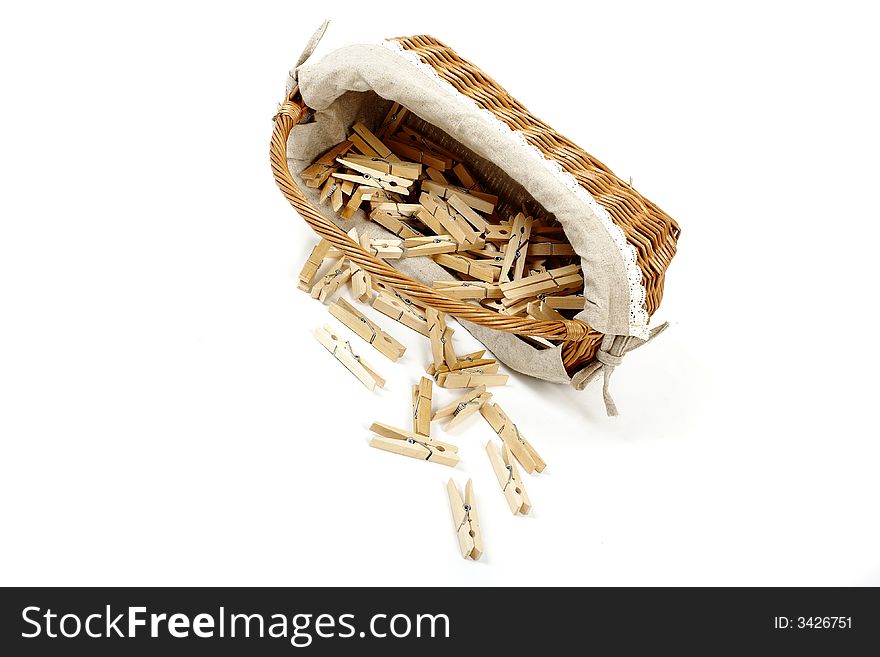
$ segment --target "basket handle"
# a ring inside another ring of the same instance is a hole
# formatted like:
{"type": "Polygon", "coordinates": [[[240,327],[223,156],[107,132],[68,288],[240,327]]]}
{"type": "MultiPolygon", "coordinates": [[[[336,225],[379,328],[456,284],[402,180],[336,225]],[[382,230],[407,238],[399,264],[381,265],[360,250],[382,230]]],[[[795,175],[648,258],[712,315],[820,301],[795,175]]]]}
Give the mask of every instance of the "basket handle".
{"type": "Polygon", "coordinates": [[[305,114],[305,104],[298,97],[298,88],[294,88],[279,109],[275,117],[270,149],[271,166],[276,183],[287,200],[318,235],[325,239],[357,265],[388,285],[426,305],[460,319],[493,329],[516,334],[570,342],[584,341],[592,329],[581,320],[537,320],[501,315],[495,312],[445,296],[437,290],[409,278],[368,252],[325,216],[305,196],[294,181],[287,164],[287,143],[290,132],[305,114]]]}

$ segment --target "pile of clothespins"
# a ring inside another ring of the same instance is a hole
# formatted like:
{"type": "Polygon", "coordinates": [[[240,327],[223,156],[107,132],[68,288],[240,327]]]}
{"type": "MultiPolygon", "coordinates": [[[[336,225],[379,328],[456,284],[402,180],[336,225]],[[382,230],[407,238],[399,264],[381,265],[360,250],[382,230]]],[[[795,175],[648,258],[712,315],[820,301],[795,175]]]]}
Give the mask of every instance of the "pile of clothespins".
{"type": "Polygon", "coordinates": [[[427,255],[460,280],[434,281],[433,286],[447,296],[476,303],[503,315],[531,317],[540,320],[568,319],[584,307],[583,282],[579,261],[561,226],[548,217],[534,217],[525,209],[500,214],[509,205],[479,186],[463,161],[403,123],[408,111],[395,103],[375,135],[361,123],[354,123],[348,139],[330,149],[299,174],[307,187],[320,188],[320,203],[329,203],[342,219],[350,219],[363,205],[368,218],[394,234],[394,238],[365,240],[362,246],[384,261],[427,255]]]}
{"type": "MultiPolygon", "coordinates": [[[[348,235],[379,258],[392,259],[428,255],[463,280],[433,284],[444,294],[496,309],[499,313],[547,319],[563,318],[560,312],[583,308],[583,279],[573,251],[559,228],[519,212],[504,222],[496,213],[497,197],[481,190],[462,163],[400,122],[407,111],[394,105],[377,136],[358,123],[347,140],[333,148],[300,174],[308,186],[321,188],[320,197],[347,219],[365,203],[370,203],[369,218],[399,236],[393,239],[360,239],[355,228],[348,235]],[[451,170],[460,185],[449,184],[444,172],[451,170]],[[417,193],[418,203],[408,202],[417,193]]],[[[371,276],[323,239],[315,247],[299,275],[299,287],[326,304],[347,283],[353,298],[430,339],[432,359],[426,370],[435,380],[424,377],[412,388],[412,431],[374,422],[371,447],[455,468],[459,461],[457,446],[431,438],[431,422],[445,422],[447,431],[478,411],[502,441],[500,447],[490,440],[485,449],[501,489],[513,514],[527,514],[532,507],[515,462],[529,474],[544,471],[544,461],[486,388],[506,385],[509,376],[499,373],[499,363],[481,351],[457,356],[444,314],[421,305],[371,276]],[[464,395],[434,412],[432,404],[434,382],[440,387],[470,389],[464,395]]],[[[396,362],[407,349],[353,304],[339,297],[329,306],[330,314],[388,359],[396,362]]],[[[478,559],[484,551],[471,480],[467,482],[463,496],[451,478],[447,488],[462,557],[478,559]]],[[[384,386],[384,378],[328,324],[314,332],[318,341],[370,390],[384,386]]]]}

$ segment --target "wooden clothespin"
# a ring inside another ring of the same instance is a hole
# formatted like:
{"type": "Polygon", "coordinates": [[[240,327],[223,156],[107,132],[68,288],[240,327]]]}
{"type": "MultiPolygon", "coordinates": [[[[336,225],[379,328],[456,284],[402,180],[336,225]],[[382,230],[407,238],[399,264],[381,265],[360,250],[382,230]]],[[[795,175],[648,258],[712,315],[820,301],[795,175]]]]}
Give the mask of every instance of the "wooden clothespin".
{"type": "Polygon", "coordinates": [[[470,191],[454,185],[446,185],[429,180],[425,180],[422,184],[422,191],[432,193],[443,199],[448,199],[453,196],[457,196],[473,209],[486,214],[492,214],[495,206],[498,202],[498,197],[494,195],[482,192],[470,191]]]}
{"type": "Polygon", "coordinates": [[[311,252],[303,266],[299,274],[299,278],[298,289],[305,291],[311,291],[315,283],[316,275],[323,263],[327,258],[334,257],[338,258],[340,254],[327,240],[321,239],[311,252]]]}
{"type": "Polygon", "coordinates": [[[381,353],[392,361],[397,361],[404,353],[407,348],[372,322],[362,313],[362,312],[340,297],[334,304],[329,307],[330,313],[359,336],[377,349],[381,353]]]}
{"type": "Polygon", "coordinates": [[[527,473],[541,472],[545,469],[546,464],[536,451],[520,432],[517,427],[504,412],[498,404],[486,403],[479,409],[482,415],[523,467],[527,473]]]}
{"type": "Polygon", "coordinates": [[[434,421],[450,418],[445,427],[446,432],[450,430],[478,411],[482,405],[492,398],[492,393],[486,392],[486,386],[478,386],[478,387],[455,400],[450,404],[436,411],[432,419],[434,421]]]}
{"type": "Polygon", "coordinates": [[[324,303],[351,277],[351,269],[345,265],[345,257],[340,257],[331,267],[328,273],[316,281],[311,290],[311,297],[324,303]]]}
{"type": "MultiPolygon", "coordinates": [[[[371,156],[374,154],[381,158],[388,159],[393,161],[398,159],[381,140],[377,137],[361,122],[357,122],[351,127],[356,136],[363,140],[374,153],[363,153],[371,156]]],[[[355,140],[350,137],[353,142],[355,140]]]]}
{"type": "Polygon", "coordinates": [[[371,220],[387,229],[398,237],[405,239],[409,238],[420,237],[422,234],[403,221],[403,215],[397,215],[377,208],[372,210],[369,216],[371,220]]]}
{"type": "Polygon", "coordinates": [[[544,272],[528,276],[519,280],[508,282],[501,282],[499,285],[506,299],[515,300],[542,295],[548,295],[581,288],[583,284],[583,278],[580,272],[580,265],[573,264],[544,272]]]}
{"type": "Polygon", "coordinates": [[[319,202],[324,203],[329,197],[333,211],[338,213],[344,202],[341,180],[329,177],[322,188],[319,198],[319,202]]]}
{"type": "Polygon", "coordinates": [[[577,255],[572,245],[566,243],[547,241],[532,241],[529,245],[529,256],[570,256],[577,255]]]}
{"type": "MultiPolygon", "coordinates": [[[[351,273],[350,282],[352,294],[355,298],[363,302],[369,301],[371,295],[372,285],[372,279],[369,273],[364,270],[353,261],[349,260],[348,265],[351,273]]],[[[352,228],[347,234],[355,243],[360,243],[356,228],[352,228]]]]}
{"type": "Polygon", "coordinates": [[[438,254],[433,257],[435,262],[448,269],[459,272],[488,283],[494,283],[498,281],[500,272],[500,268],[496,266],[490,261],[480,261],[458,253],[454,254],[438,254]]]}
{"type": "Polygon", "coordinates": [[[391,259],[401,259],[404,255],[403,240],[396,238],[375,238],[370,239],[366,247],[368,251],[378,258],[386,260],[391,259]]]}
{"type": "Polygon", "coordinates": [[[359,185],[355,188],[354,188],[348,201],[345,205],[340,214],[341,218],[346,220],[351,219],[360,207],[362,202],[370,199],[370,188],[363,185],[359,185]]]}
{"type": "Polygon", "coordinates": [[[357,172],[357,174],[337,173],[331,174],[334,178],[351,181],[358,184],[398,193],[407,194],[413,181],[408,179],[393,175],[389,173],[383,173],[380,169],[368,167],[349,159],[337,158],[339,163],[357,172]]]}
{"type": "Polygon", "coordinates": [[[433,385],[431,379],[422,376],[419,383],[414,385],[412,392],[413,414],[413,432],[422,436],[430,437],[430,430],[432,403],[432,395],[433,385]]]}
{"type": "Polygon", "coordinates": [[[377,131],[377,137],[382,138],[388,135],[392,135],[396,131],[408,114],[410,112],[398,103],[394,102],[388,113],[377,131]]]}
{"type": "Polygon", "coordinates": [[[438,386],[448,389],[469,388],[475,388],[479,386],[491,387],[507,385],[509,377],[505,374],[497,374],[497,364],[486,369],[476,368],[470,368],[437,373],[436,380],[438,386]]]}
{"type": "Polygon", "coordinates": [[[455,210],[472,226],[480,233],[485,232],[489,224],[487,220],[475,212],[473,208],[462,198],[457,194],[452,193],[449,197],[447,202],[449,206],[455,210]]]}
{"type": "Polygon", "coordinates": [[[513,514],[527,515],[531,508],[531,504],[507,445],[502,443],[501,453],[491,439],[486,445],[487,454],[499,484],[513,514]]]}
{"type": "Polygon", "coordinates": [[[412,217],[422,208],[421,204],[403,203],[394,203],[382,202],[377,204],[374,210],[380,210],[395,215],[407,217],[412,217]]]}
{"type": "Polygon", "coordinates": [[[463,163],[458,163],[453,168],[453,172],[456,176],[464,189],[471,191],[482,191],[479,185],[468,170],[463,163]]]}
{"type": "Polygon", "coordinates": [[[449,479],[447,486],[447,491],[451,507],[454,524],[461,552],[463,558],[477,560],[483,555],[483,544],[474,497],[472,480],[469,479],[465,487],[465,494],[463,499],[453,479],[449,479]]]}
{"type": "Polygon", "coordinates": [[[546,296],[544,299],[544,304],[546,307],[559,310],[564,309],[583,309],[585,306],[585,300],[583,294],[575,294],[577,295],[561,296],[546,296]]]}
{"type": "Polygon", "coordinates": [[[425,172],[426,176],[431,180],[443,184],[449,184],[449,182],[441,171],[437,170],[432,167],[428,167],[425,172]]]}
{"type": "Polygon", "coordinates": [[[527,314],[531,317],[538,320],[564,320],[565,318],[556,310],[547,306],[543,300],[541,300],[528,302],[526,310],[527,314]]]}
{"type": "Polygon", "coordinates": [[[395,155],[410,161],[414,161],[444,172],[452,166],[452,159],[445,156],[433,154],[430,150],[420,145],[408,143],[401,140],[389,138],[385,137],[385,144],[395,155]]]}
{"type": "Polygon", "coordinates": [[[529,240],[531,232],[532,219],[519,212],[514,219],[511,231],[511,238],[506,246],[499,281],[516,280],[522,278],[523,270],[529,247],[529,240]]]}
{"type": "Polygon", "coordinates": [[[315,329],[314,334],[317,340],[365,386],[372,391],[377,387],[383,388],[386,380],[364,360],[353,351],[350,342],[343,340],[328,324],[315,329]]]}
{"type": "Polygon", "coordinates": [[[496,284],[479,281],[433,281],[433,287],[443,294],[452,298],[461,300],[480,299],[501,299],[503,295],[499,286],[496,284]]]}
{"type": "Polygon", "coordinates": [[[305,180],[306,186],[314,188],[321,187],[338,167],[336,163],[336,158],[346,153],[351,149],[353,145],[351,141],[346,140],[336,145],[327,151],[312,164],[304,169],[300,174],[300,177],[305,180]]]}
{"type": "Polygon", "coordinates": [[[486,226],[485,235],[486,242],[506,243],[511,239],[512,233],[512,226],[508,224],[490,224],[486,226]]]}
{"type": "MultiPolygon", "coordinates": [[[[483,363],[482,357],[485,353],[485,349],[462,356],[457,356],[457,361],[456,366],[469,367],[478,362],[483,363]]],[[[426,371],[429,375],[434,376],[438,373],[437,368],[433,362],[426,367],[426,371]]],[[[449,368],[445,363],[440,365],[440,371],[449,371],[449,368]]]]}
{"type": "Polygon", "coordinates": [[[444,365],[451,367],[457,363],[457,358],[455,354],[452,342],[452,336],[454,331],[445,324],[445,314],[428,307],[426,313],[432,352],[433,361],[435,368],[439,368],[444,365]]]}
{"type": "Polygon", "coordinates": [[[339,163],[362,173],[370,173],[377,172],[383,176],[392,176],[413,181],[418,179],[422,171],[422,165],[418,163],[359,155],[348,155],[344,159],[338,158],[339,163]]]}
{"type": "Polygon", "coordinates": [[[432,439],[380,423],[374,421],[369,430],[376,434],[369,442],[371,447],[421,460],[427,461],[453,467],[457,465],[460,459],[457,453],[458,447],[450,444],[432,439]]]}
{"type": "Polygon", "coordinates": [[[427,337],[430,337],[430,333],[425,310],[392,289],[390,288],[392,295],[382,289],[373,300],[372,305],[374,309],[427,337]]]}
{"type": "Polygon", "coordinates": [[[442,235],[415,237],[408,238],[403,240],[404,257],[413,257],[434,255],[438,254],[455,252],[460,248],[459,244],[451,235],[442,235]]]}

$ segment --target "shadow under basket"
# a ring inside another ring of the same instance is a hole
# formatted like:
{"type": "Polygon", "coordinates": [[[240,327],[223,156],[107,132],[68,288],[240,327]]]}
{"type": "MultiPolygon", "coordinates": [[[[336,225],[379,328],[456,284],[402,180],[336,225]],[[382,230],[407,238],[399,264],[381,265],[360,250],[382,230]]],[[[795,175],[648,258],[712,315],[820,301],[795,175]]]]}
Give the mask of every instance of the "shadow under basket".
{"type": "Polygon", "coordinates": [[[647,323],[661,302],[665,272],[674,254],[680,230],[675,221],[590,155],[535,117],[488,76],[436,39],[426,36],[390,39],[380,44],[354,44],[334,49],[320,57],[310,56],[323,33],[323,27],[306,49],[288,81],[288,93],[275,118],[270,152],[273,174],[283,194],[314,231],[369,274],[418,303],[452,315],[510,368],[552,382],[569,383],[579,389],[602,375],[609,414],[617,414],[608,392],[608,378],[625,354],[658,334],[666,325],[650,330],[647,323]],[[353,227],[373,237],[393,236],[359,209],[351,219],[343,220],[318,199],[321,190],[304,185],[297,175],[329,148],[345,140],[353,124],[360,122],[373,131],[379,130],[395,102],[408,111],[402,122],[440,146],[466,165],[482,189],[498,196],[497,214],[505,218],[523,210],[561,227],[577,254],[554,262],[580,264],[584,275],[584,310],[562,312],[564,319],[544,320],[502,314],[472,302],[452,299],[431,286],[433,281],[451,278],[447,271],[427,257],[409,258],[389,263],[374,256],[345,233],[353,227]]]}

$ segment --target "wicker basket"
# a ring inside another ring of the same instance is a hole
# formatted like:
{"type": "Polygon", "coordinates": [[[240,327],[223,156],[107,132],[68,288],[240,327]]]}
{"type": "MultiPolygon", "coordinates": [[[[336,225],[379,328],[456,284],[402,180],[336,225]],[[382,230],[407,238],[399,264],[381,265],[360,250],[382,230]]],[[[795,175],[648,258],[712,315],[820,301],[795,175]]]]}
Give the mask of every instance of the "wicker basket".
{"type": "MultiPolygon", "coordinates": [[[[662,297],[665,272],[674,254],[680,230],[675,221],[615,175],[603,164],[537,118],[476,66],[457,55],[452,49],[429,35],[393,39],[401,48],[413,53],[460,93],[516,131],[546,158],[556,162],[605,209],[636,251],[646,297],[644,308],[650,316],[657,309],[662,297]]],[[[571,374],[581,371],[593,361],[605,336],[579,320],[540,321],[528,318],[507,316],[442,295],[437,290],[410,278],[366,251],[324,215],[303,193],[290,172],[287,161],[287,144],[292,128],[310,114],[295,86],[275,116],[271,147],[271,163],[275,179],[283,194],[314,231],[375,277],[426,305],[482,326],[523,336],[531,336],[563,342],[562,359],[567,372],[571,374]]]]}

